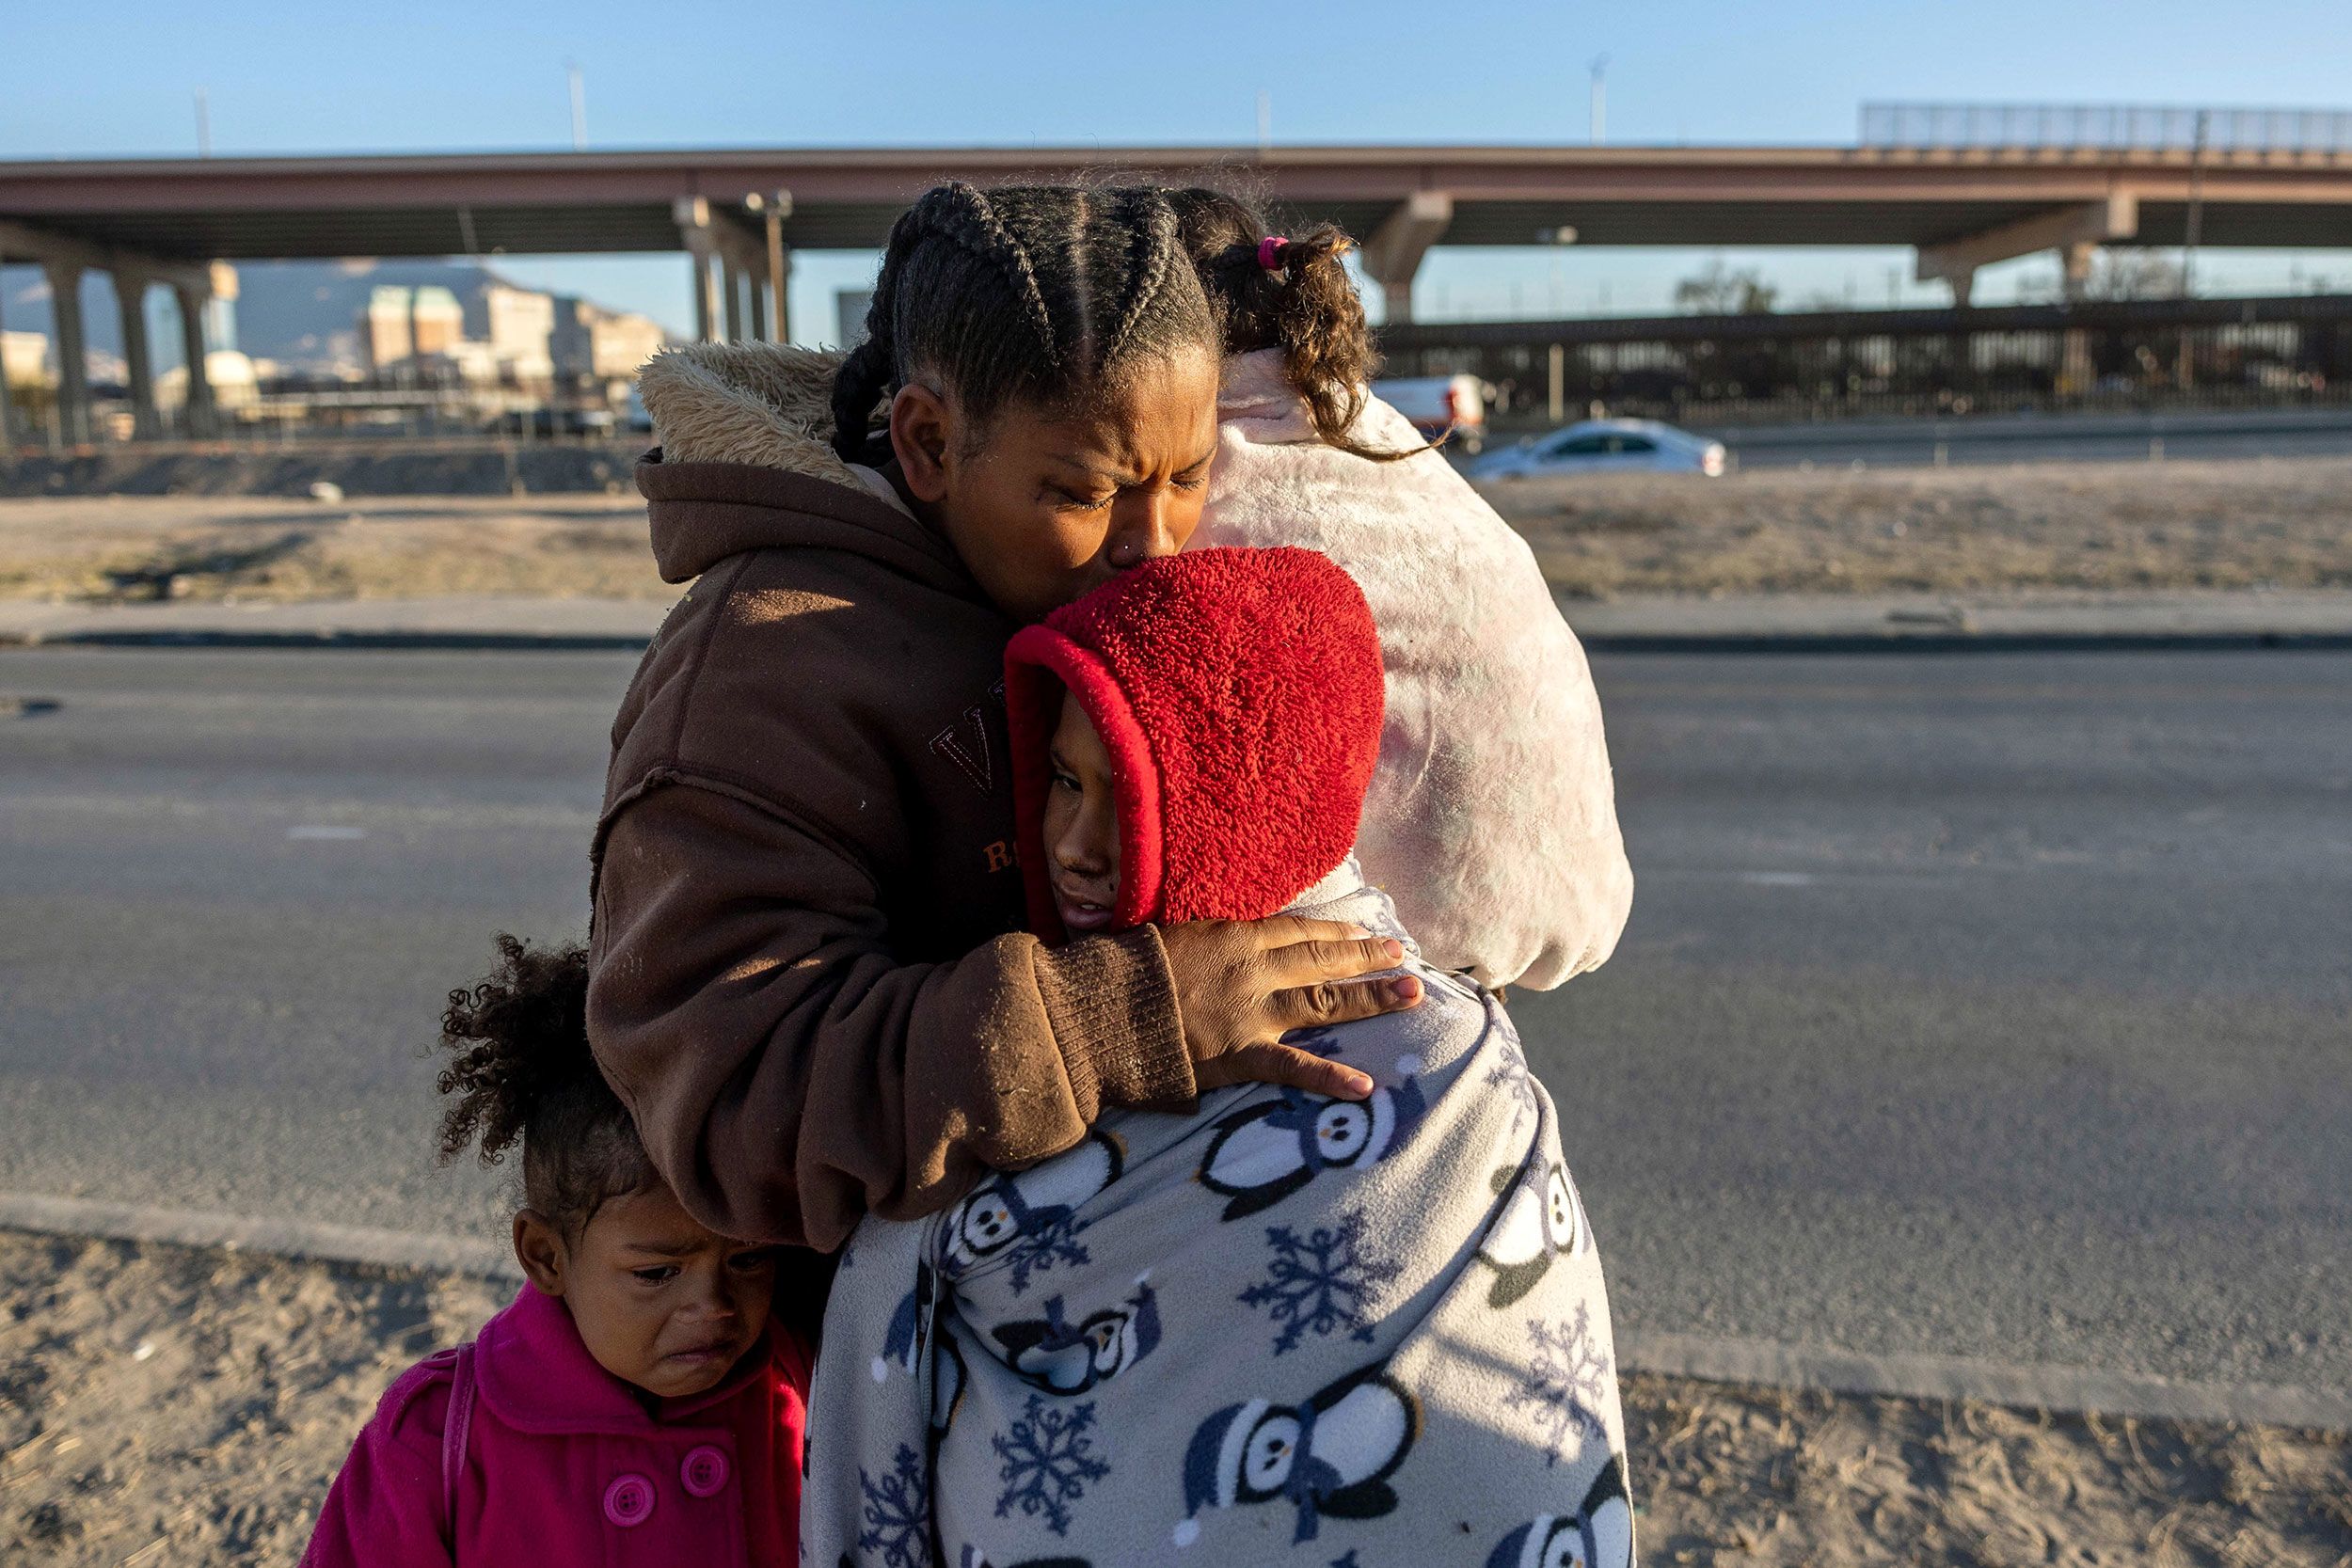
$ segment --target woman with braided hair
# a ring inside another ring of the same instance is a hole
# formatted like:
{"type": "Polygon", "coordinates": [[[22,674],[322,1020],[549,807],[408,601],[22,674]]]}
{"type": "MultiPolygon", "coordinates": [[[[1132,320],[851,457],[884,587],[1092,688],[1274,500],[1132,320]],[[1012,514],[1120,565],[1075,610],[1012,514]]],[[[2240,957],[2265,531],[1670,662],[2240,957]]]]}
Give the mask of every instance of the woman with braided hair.
{"type": "Polygon", "coordinates": [[[661,446],[638,467],[660,569],[689,588],[649,649],[622,705],[592,858],[590,1039],[655,1164],[687,1210],[723,1235],[835,1249],[866,1211],[911,1217],[946,1207],[988,1169],[1020,1168],[1073,1148],[1107,1108],[1188,1104],[1204,1088],[1250,1080],[1353,1100],[1372,1092],[1365,1073],[1279,1043],[1285,1032],[1413,1006],[1419,980],[1390,974],[1387,944],[1346,924],[1293,919],[1144,927],[1049,947],[1025,932],[1002,708],[1001,652],[1012,630],[1192,537],[1217,448],[1218,325],[1165,192],[954,185],[930,190],[894,227],[862,346],[846,361],[771,344],[696,345],[658,356],[641,384],[661,446]]]}

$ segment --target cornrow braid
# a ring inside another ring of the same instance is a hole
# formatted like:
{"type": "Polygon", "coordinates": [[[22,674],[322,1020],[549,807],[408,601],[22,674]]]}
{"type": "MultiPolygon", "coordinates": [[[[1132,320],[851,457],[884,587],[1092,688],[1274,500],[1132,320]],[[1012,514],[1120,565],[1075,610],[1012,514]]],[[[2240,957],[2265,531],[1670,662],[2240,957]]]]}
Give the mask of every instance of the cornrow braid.
{"type": "Polygon", "coordinates": [[[1175,211],[1162,190],[1144,188],[1124,192],[1121,196],[1141,210],[1136,216],[1136,257],[1128,292],[1101,351],[1106,362],[1117,361],[1125,344],[1183,257],[1175,211]]]}
{"type": "Polygon", "coordinates": [[[987,197],[974,186],[959,182],[940,188],[925,198],[939,197],[953,215],[964,219],[976,232],[968,237],[951,228],[945,231],[984,259],[1004,269],[1051,363],[1059,364],[1061,350],[1054,316],[1046,304],[1028,251],[1005,225],[987,197]]]}
{"type": "Polygon", "coordinates": [[[877,461],[875,416],[883,401],[918,375],[941,383],[980,424],[1011,400],[1065,408],[1131,364],[1193,348],[1216,353],[1216,321],[1183,245],[1178,217],[1164,190],[1119,187],[1106,198],[1076,186],[1009,186],[986,193],[959,182],[929,190],[893,227],[866,320],[866,339],[844,362],[834,388],[834,449],[850,461],[877,461]]]}

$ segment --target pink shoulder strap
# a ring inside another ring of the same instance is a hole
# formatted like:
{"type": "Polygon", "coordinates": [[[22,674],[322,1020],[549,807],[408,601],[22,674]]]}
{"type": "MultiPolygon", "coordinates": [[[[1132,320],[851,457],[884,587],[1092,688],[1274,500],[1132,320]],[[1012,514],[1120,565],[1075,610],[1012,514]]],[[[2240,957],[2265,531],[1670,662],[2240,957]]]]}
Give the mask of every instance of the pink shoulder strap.
{"type": "Polygon", "coordinates": [[[456,1551],[457,1494],[469,1447],[470,1420],[475,1399],[474,1345],[469,1341],[450,1352],[453,1365],[453,1379],[445,1422],[442,1449],[443,1516],[443,1538],[454,1561],[456,1551]]]}

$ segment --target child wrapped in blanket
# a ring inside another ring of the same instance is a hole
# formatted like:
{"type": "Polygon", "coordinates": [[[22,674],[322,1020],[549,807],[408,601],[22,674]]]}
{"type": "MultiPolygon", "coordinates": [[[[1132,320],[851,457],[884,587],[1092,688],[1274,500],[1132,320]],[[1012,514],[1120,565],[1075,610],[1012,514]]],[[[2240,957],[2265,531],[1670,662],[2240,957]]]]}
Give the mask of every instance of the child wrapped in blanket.
{"type": "Polygon", "coordinates": [[[813,1394],[803,1533],[808,1562],[896,1568],[1177,1563],[1628,1568],[1634,1545],[1603,1276],[1543,1087],[1533,1078],[1499,997],[1429,966],[1350,855],[1382,728],[1380,644],[1361,593],[1327,558],[1301,549],[1212,548],[1147,562],[1016,636],[1006,655],[1022,853],[1033,927],[1049,941],[1155,920],[1254,919],[1287,911],[1375,932],[1427,990],[1419,1008],[1292,1038],[1375,1078],[1362,1102],[1248,1085],[1205,1094],[1192,1115],[1114,1112],[1069,1153],[985,1181],[946,1213],[920,1221],[864,1220],[841,1263],[813,1394]]]}

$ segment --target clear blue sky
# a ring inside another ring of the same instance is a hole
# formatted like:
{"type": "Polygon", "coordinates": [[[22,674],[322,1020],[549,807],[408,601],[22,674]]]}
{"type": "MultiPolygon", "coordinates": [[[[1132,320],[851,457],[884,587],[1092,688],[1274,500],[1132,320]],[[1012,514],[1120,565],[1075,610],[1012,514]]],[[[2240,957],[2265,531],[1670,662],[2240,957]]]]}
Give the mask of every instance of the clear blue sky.
{"type": "MultiPolygon", "coordinates": [[[[1129,0],[1117,4],[882,0],[819,5],[566,2],[549,6],[183,3],[72,6],[17,1],[0,8],[0,157],[192,152],[197,89],[208,93],[214,150],[220,153],[564,147],[570,142],[566,62],[586,73],[590,144],[609,148],[676,145],[1228,143],[1255,141],[1258,93],[1270,93],[1276,141],[1575,142],[1587,136],[1588,61],[1608,55],[1608,139],[1625,143],[1851,141],[1864,99],[1925,99],[2352,106],[2352,7],[2344,0],[1790,0],[1661,4],[1312,5],[1292,0],[1129,0]]],[[[1597,251],[1537,256],[1439,251],[1422,275],[1423,314],[1493,314],[1655,309],[1708,253],[1597,251]]],[[[684,323],[685,270],[675,258],[513,261],[506,269],[684,323]]],[[[1927,298],[1889,278],[1902,253],[1777,251],[1728,256],[1775,276],[1788,297],[1927,298]]],[[[795,307],[802,324],[831,323],[830,291],[871,272],[871,257],[806,257],[795,307]]],[[[2352,276],[2352,258],[2258,256],[2204,273],[2280,287],[2290,265],[2352,276]]]]}

